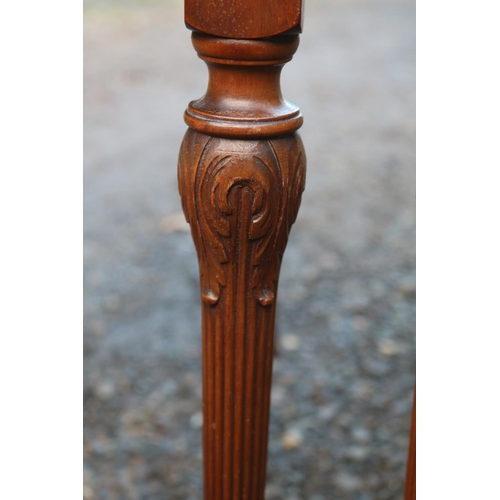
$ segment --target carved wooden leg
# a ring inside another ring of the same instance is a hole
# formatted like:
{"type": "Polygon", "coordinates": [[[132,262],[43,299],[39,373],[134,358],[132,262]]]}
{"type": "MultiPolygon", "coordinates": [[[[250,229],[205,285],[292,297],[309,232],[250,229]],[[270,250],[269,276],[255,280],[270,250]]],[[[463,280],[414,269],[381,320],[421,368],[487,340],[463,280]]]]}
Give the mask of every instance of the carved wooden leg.
{"type": "Polygon", "coordinates": [[[295,131],[303,121],[297,106],[282,100],[278,77],[284,63],[290,60],[298,45],[298,36],[286,36],[263,40],[245,40],[223,39],[194,32],[193,43],[200,57],[208,63],[210,78],[207,92],[203,98],[190,104],[185,115],[189,128],[184,138],[179,157],[179,185],[184,213],[190,225],[199,260],[202,304],[203,358],[203,429],[205,500],[263,500],[264,496],[277,286],[280,266],[291,226],[296,218],[305,181],[305,155],[301,141],[295,131]]]}

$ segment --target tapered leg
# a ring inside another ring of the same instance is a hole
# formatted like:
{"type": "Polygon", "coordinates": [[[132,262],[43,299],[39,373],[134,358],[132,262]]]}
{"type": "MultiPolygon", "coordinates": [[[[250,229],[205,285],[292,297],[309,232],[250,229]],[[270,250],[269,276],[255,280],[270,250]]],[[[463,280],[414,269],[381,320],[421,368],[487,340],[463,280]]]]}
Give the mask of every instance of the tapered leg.
{"type": "Polygon", "coordinates": [[[199,258],[202,295],[204,446],[205,498],[215,500],[262,499],[265,483],[266,459],[277,286],[280,264],[291,225],[295,220],[304,186],[305,158],[300,138],[295,134],[272,140],[235,140],[215,138],[188,129],[182,146],[179,165],[179,178],[184,210],[190,222],[199,258]]]}
{"type": "Polygon", "coordinates": [[[286,37],[275,42],[222,40],[194,34],[194,43],[200,55],[209,63],[210,75],[209,90],[201,100],[191,103],[186,113],[186,121],[190,126],[183,140],[179,157],[179,186],[184,213],[190,225],[199,260],[202,308],[203,368],[203,408],[204,500],[264,500],[276,302],[279,270],[291,226],[296,218],[305,181],[305,155],[301,140],[296,131],[302,120],[297,107],[282,100],[279,88],[279,73],[284,62],[290,59],[297,46],[297,37],[286,37]]]}

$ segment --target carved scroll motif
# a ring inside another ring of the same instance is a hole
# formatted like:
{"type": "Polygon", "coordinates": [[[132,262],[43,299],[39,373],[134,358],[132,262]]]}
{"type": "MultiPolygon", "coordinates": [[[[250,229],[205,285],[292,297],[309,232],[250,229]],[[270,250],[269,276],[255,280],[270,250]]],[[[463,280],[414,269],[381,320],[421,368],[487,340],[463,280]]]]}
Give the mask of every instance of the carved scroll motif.
{"type": "Polygon", "coordinates": [[[203,300],[212,305],[218,302],[222,287],[226,286],[228,278],[228,264],[234,265],[236,260],[248,267],[250,284],[256,300],[265,307],[274,301],[281,260],[287,242],[290,229],[296,218],[305,181],[305,156],[300,137],[296,134],[269,140],[239,140],[211,137],[189,129],[184,139],[179,160],[179,184],[184,212],[191,227],[200,262],[200,276],[203,300]]]}
{"type": "Polygon", "coordinates": [[[196,32],[192,35],[193,44],[199,56],[207,63],[209,74],[208,90],[203,97],[190,103],[184,117],[189,128],[184,138],[179,157],[178,176],[183,209],[191,228],[199,259],[202,305],[204,500],[264,500],[277,288],[280,266],[291,226],[296,218],[305,181],[305,156],[302,143],[296,131],[302,124],[302,116],[298,107],[282,98],[279,81],[281,69],[292,57],[298,46],[298,37],[289,35],[251,40],[223,38],[196,32]]]}
{"type": "Polygon", "coordinates": [[[291,226],[296,218],[305,181],[305,157],[301,140],[297,134],[266,140],[245,140],[217,138],[189,129],[182,144],[179,161],[179,185],[184,213],[190,224],[200,264],[203,334],[203,424],[205,500],[260,500],[264,498],[274,337],[275,301],[279,269],[291,226]]]}

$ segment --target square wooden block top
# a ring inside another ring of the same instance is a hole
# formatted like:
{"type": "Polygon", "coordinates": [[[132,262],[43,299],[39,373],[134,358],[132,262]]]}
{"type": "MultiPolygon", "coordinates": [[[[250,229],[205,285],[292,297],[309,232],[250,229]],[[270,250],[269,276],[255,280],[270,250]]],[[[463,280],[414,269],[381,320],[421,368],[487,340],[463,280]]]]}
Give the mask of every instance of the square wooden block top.
{"type": "Polygon", "coordinates": [[[303,0],[185,0],[185,22],[188,28],[212,35],[222,37],[240,39],[251,39],[268,37],[285,33],[290,34],[297,34],[301,33],[303,14],[303,0]]]}

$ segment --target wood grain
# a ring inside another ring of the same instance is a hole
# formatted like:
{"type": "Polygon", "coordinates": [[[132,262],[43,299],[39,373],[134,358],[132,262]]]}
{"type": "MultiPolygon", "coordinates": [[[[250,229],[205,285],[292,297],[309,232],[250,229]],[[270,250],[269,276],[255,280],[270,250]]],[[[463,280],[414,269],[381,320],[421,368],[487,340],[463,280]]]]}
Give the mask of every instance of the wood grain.
{"type": "MultiPolygon", "coordinates": [[[[190,103],[184,117],[189,126],[180,149],[178,168],[179,189],[184,213],[190,225],[199,261],[202,310],[204,500],[264,500],[276,304],[279,270],[291,227],[296,219],[305,182],[306,157],[301,140],[296,131],[302,124],[302,117],[297,106],[283,99],[280,87],[280,75],[283,65],[293,57],[298,45],[298,37],[290,35],[257,40],[219,38],[228,32],[221,30],[218,37],[196,32],[192,35],[193,46],[209,68],[209,81],[206,95],[190,103]]],[[[249,3],[251,18],[256,15],[249,3]]],[[[294,2],[283,2],[291,7],[294,2]]]]}
{"type": "Polygon", "coordinates": [[[297,34],[301,32],[303,15],[303,0],[185,0],[185,22],[187,27],[207,34],[236,39],[251,39],[269,37],[287,32],[297,34]]]}
{"type": "Polygon", "coordinates": [[[265,485],[269,404],[272,370],[275,310],[279,269],[291,226],[297,214],[305,178],[305,157],[300,138],[296,134],[272,140],[234,140],[212,137],[190,129],[184,138],[179,166],[179,184],[185,213],[190,223],[200,263],[203,336],[203,382],[205,498],[215,500],[262,499],[265,485]]]}
{"type": "Polygon", "coordinates": [[[264,40],[233,40],[223,39],[197,33],[193,33],[192,42],[200,58],[206,62],[209,72],[209,79],[207,91],[203,97],[190,103],[185,113],[185,121],[190,127],[205,133],[223,137],[246,138],[268,138],[293,132],[301,126],[303,121],[299,108],[282,97],[280,86],[280,74],[285,63],[291,60],[299,44],[298,36],[285,36],[264,40]]]}

